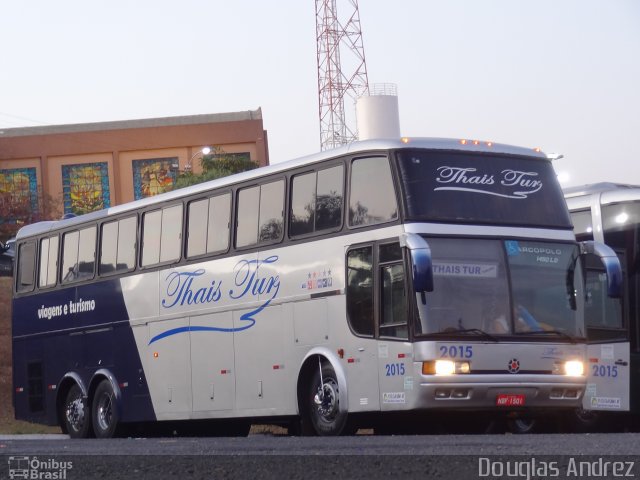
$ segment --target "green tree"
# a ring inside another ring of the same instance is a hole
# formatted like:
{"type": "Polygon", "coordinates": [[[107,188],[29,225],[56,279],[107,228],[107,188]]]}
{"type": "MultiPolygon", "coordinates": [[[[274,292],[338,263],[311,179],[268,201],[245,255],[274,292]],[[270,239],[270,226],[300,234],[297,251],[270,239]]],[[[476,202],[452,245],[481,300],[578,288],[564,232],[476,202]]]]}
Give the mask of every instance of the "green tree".
{"type": "Polygon", "coordinates": [[[257,168],[259,165],[248,157],[248,155],[240,154],[226,153],[221,147],[215,146],[209,154],[203,155],[200,161],[202,168],[202,174],[195,174],[191,171],[181,173],[176,180],[175,189],[189,186],[257,168]]]}
{"type": "Polygon", "coordinates": [[[48,194],[44,194],[40,186],[36,193],[25,195],[17,195],[6,192],[0,192],[0,241],[5,241],[16,235],[17,231],[23,226],[32,223],[47,220],[55,220],[60,218],[60,201],[55,199],[48,194]],[[33,208],[31,195],[37,195],[36,209],[33,208]]]}

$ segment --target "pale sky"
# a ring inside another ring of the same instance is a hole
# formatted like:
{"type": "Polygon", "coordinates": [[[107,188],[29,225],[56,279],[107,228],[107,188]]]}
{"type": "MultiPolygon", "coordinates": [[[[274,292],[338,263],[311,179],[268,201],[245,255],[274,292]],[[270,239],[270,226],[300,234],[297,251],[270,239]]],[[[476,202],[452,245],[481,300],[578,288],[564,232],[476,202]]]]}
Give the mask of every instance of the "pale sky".
{"type": "MultiPolygon", "coordinates": [[[[640,0],[359,0],[369,83],[397,83],[402,135],[477,139],[533,147],[563,154],[565,158],[556,162],[556,170],[568,178],[566,185],[611,181],[640,184],[640,0]]],[[[320,150],[318,108],[315,24],[315,0],[108,0],[0,0],[0,36],[2,71],[0,78],[0,128],[135,119],[262,109],[272,164],[320,150]]]]}

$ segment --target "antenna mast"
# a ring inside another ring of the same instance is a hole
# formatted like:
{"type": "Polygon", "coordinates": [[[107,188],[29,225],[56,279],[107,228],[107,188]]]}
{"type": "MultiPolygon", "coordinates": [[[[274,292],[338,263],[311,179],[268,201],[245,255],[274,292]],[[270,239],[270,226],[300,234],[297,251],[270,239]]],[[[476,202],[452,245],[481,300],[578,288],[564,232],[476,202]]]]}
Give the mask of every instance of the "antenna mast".
{"type": "Polygon", "coordinates": [[[350,127],[349,124],[355,124],[355,112],[349,111],[349,121],[345,113],[345,100],[349,99],[353,107],[359,96],[369,93],[368,79],[366,67],[359,12],[357,0],[343,0],[344,8],[350,15],[339,18],[337,10],[337,0],[315,0],[316,8],[316,20],[318,87],[321,150],[337,147],[357,139],[356,127],[350,127]]]}

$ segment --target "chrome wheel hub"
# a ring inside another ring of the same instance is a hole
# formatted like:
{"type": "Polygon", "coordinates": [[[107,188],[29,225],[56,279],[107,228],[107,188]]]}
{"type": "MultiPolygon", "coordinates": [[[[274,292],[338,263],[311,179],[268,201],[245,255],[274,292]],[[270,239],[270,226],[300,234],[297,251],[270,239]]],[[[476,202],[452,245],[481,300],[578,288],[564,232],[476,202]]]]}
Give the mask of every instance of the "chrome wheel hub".
{"type": "Polygon", "coordinates": [[[102,395],[98,401],[96,413],[97,413],[97,420],[99,427],[103,430],[108,430],[112,422],[113,409],[113,404],[111,395],[104,393],[106,394],[102,395]]]}
{"type": "Polygon", "coordinates": [[[66,410],[66,416],[68,424],[76,431],[80,431],[84,424],[85,418],[85,405],[81,397],[76,397],[73,401],[68,404],[66,410]]]}
{"type": "Polygon", "coordinates": [[[338,388],[336,383],[332,381],[327,381],[323,386],[322,392],[318,391],[314,398],[314,403],[316,404],[319,414],[327,420],[330,420],[334,418],[338,412],[338,388]]]}

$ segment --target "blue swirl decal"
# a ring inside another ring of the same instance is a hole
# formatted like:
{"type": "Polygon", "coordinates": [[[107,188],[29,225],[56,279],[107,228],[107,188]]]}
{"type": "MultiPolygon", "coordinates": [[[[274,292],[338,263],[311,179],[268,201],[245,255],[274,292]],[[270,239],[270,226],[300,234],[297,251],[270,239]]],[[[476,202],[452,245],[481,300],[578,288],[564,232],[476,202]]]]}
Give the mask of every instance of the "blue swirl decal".
{"type": "MultiPolygon", "coordinates": [[[[263,260],[242,260],[234,266],[234,281],[235,287],[228,291],[228,297],[233,300],[263,296],[267,296],[267,300],[254,310],[245,313],[239,318],[244,324],[232,328],[199,326],[195,325],[175,328],[163,332],[151,338],[148,345],[167,337],[186,332],[213,331],[229,333],[242,331],[252,327],[256,322],[255,316],[267,307],[278,295],[280,284],[279,276],[259,276],[260,265],[273,264],[278,260],[278,256],[270,256],[263,260]]],[[[166,286],[166,296],[161,302],[162,308],[169,309],[177,306],[192,305],[198,305],[219,302],[222,298],[222,281],[213,279],[207,282],[207,286],[198,287],[197,280],[201,280],[205,273],[205,269],[199,269],[192,272],[172,272],[165,278],[166,286]]]]}

